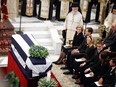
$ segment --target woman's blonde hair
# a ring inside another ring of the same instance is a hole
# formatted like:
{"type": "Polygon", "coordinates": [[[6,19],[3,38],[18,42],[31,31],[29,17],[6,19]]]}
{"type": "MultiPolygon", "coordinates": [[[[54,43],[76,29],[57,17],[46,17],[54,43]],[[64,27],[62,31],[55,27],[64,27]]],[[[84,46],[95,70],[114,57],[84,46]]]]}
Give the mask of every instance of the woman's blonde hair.
{"type": "Polygon", "coordinates": [[[83,26],[79,25],[76,27],[76,29],[81,28],[82,32],[83,30],[83,26]]]}

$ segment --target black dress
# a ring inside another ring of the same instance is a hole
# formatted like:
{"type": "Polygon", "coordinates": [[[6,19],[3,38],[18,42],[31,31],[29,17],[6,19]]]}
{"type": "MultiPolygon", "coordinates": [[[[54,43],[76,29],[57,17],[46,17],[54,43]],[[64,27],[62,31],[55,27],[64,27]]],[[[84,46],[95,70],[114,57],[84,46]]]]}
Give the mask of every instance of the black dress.
{"type": "Polygon", "coordinates": [[[83,41],[84,40],[84,36],[83,33],[77,34],[77,32],[76,32],[73,39],[72,43],[72,47],[68,47],[63,49],[63,53],[64,51],[67,55],[68,50],[69,50],[79,47],[77,46],[81,46],[80,45],[83,41]]]}

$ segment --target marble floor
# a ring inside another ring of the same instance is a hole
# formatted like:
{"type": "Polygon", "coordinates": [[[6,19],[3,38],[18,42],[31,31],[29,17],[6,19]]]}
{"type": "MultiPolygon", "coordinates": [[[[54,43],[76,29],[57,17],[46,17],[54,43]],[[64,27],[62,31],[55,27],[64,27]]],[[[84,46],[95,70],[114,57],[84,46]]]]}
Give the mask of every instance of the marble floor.
{"type": "MultiPolygon", "coordinates": [[[[59,68],[63,66],[64,65],[55,65],[53,64],[52,72],[53,72],[60,83],[61,83],[62,87],[80,87],[80,86],[73,83],[75,82],[71,77],[73,76],[69,75],[70,76],[63,75],[63,71],[59,68]]],[[[30,18],[30,21],[26,20],[26,17],[22,17],[22,25],[23,27],[23,23],[28,23],[26,24],[30,23],[28,24],[33,23],[37,23],[38,22],[43,23],[43,20],[39,20],[36,18],[30,18]]],[[[94,18],[95,16],[93,11],[92,15],[91,19],[92,19],[90,23],[87,24],[87,26],[94,27],[92,28],[96,31],[99,25],[100,24],[96,24],[94,21],[94,18]]],[[[7,56],[4,56],[0,57],[0,67],[7,67],[8,57],[7,56]]],[[[56,20],[50,22],[54,24],[54,26],[56,26],[59,31],[61,29],[62,31],[62,27],[64,23],[65,22],[60,22],[56,20]]],[[[58,59],[59,55],[54,54],[50,54],[48,58],[52,61],[50,62],[56,61],[58,59]]],[[[14,18],[16,19],[9,19],[13,22],[11,23],[15,23],[15,25],[19,26],[19,23],[20,19],[18,18],[14,18]]],[[[96,34],[98,35],[97,31],[96,34]]]]}

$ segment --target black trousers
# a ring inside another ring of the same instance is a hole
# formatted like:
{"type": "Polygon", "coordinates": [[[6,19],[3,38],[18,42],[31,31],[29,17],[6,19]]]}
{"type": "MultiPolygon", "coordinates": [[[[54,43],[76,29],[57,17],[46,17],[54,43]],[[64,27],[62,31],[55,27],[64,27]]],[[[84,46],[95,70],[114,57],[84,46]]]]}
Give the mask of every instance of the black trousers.
{"type": "MultiPolygon", "coordinates": [[[[77,62],[79,63],[75,62],[75,58],[80,58],[84,56],[84,54],[79,54],[81,53],[77,54],[79,53],[75,54],[71,54],[71,51],[73,50],[69,50],[67,54],[67,66],[70,72],[74,72],[73,71],[74,68],[75,70],[78,69],[79,65],[84,62],[77,62]]],[[[77,72],[79,70],[75,71],[77,72]]]]}
{"type": "Polygon", "coordinates": [[[100,3],[97,2],[97,1],[91,0],[93,1],[89,2],[88,7],[87,11],[88,10],[87,12],[85,22],[84,20],[85,23],[90,22],[91,12],[91,11],[93,4],[97,5],[96,12],[96,14],[95,21],[98,22],[100,9],[100,3]]]}

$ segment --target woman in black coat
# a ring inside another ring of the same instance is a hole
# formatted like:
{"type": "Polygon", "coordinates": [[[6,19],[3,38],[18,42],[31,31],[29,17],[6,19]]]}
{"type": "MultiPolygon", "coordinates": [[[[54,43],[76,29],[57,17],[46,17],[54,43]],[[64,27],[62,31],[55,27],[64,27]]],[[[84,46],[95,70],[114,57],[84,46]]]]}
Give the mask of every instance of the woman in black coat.
{"type": "Polygon", "coordinates": [[[83,42],[84,36],[82,32],[83,32],[83,28],[79,26],[76,28],[76,30],[73,40],[71,45],[71,43],[68,45],[64,45],[61,52],[60,56],[58,60],[52,63],[58,64],[62,64],[63,63],[63,59],[64,59],[69,49],[70,50],[76,48],[83,42]]]}

